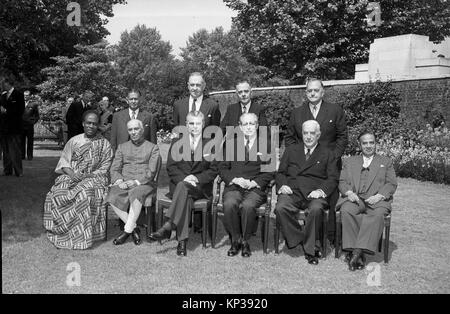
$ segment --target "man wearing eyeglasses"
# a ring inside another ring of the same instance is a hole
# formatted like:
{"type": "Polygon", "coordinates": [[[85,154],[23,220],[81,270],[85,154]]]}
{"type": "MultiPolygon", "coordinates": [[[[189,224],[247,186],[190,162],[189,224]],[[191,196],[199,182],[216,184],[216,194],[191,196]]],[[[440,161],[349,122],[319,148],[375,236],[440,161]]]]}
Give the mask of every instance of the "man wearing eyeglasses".
{"type": "MultiPolygon", "coordinates": [[[[323,83],[320,79],[315,78],[307,79],[306,86],[306,95],[307,101],[301,106],[293,110],[291,116],[285,141],[286,148],[287,146],[298,143],[303,143],[302,136],[302,124],[308,120],[315,120],[319,123],[321,130],[321,134],[318,141],[322,146],[331,150],[337,160],[337,170],[341,170],[341,157],[344,152],[348,142],[348,135],[346,118],[344,110],[336,104],[324,101],[323,98],[325,93],[323,83]]],[[[339,196],[336,190],[330,198],[330,212],[328,229],[330,241],[334,243],[335,219],[334,208],[339,196]]]]}

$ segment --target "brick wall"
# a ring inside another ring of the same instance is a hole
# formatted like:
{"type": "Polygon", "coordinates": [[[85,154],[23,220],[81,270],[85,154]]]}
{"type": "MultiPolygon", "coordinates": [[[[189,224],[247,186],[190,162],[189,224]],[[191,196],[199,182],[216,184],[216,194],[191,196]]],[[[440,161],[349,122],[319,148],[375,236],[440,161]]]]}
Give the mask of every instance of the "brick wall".
{"type": "MultiPolygon", "coordinates": [[[[450,125],[450,77],[444,78],[393,81],[393,86],[400,92],[401,98],[401,110],[407,119],[414,121],[418,116],[424,122],[426,113],[436,111],[442,113],[447,124],[450,125]]],[[[297,86],[287,89],[273,89],[269,88],[261,90],[254,90],[254,96],[266,93],[275,93],[284,94],[290,97],[293,102],[301,106],[305,97],[305,86],[297,86]]],[[[351,83],[339,83],[339,80],[325,85],[326,92],[325,96],[325,100],[332,102],[341,94],[346,93],[355,88],[357,84],[351,83]]],[[[210,96],[218,101],[223,116],[226,110],[226,106],[237,101],[237,97],[232,90],[227,92],[218,94],[212,93],[210,96]]]]}

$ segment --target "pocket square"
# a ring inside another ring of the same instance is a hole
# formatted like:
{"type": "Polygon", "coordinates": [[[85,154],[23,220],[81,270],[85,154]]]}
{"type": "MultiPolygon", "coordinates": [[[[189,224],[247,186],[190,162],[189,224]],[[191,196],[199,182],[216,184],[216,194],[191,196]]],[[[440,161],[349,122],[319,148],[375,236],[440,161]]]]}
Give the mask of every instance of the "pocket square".
{"type": "Polygon", "coordinates": [[[211,114],[208,114],[209,119],[211,116],[211,114]]]}
{"type": "Polygon", "coordinates": [[[145,124],[145,127],[149,127],[149,124],[145,124]]]}
{"type": "Polygon", "coordinates": [[[257,152],[257,156],[262,156],[263,154],[261,152],[257,152]]]}
{"type": "Polygon", "coordinates": [[[331,123],[334,121],[332,120],[328,121],[331,123]]]}
{"type": "Polygon", "coordinates": [[[380,166],[381,167],[385,167],[382,163],[380,166]]]}

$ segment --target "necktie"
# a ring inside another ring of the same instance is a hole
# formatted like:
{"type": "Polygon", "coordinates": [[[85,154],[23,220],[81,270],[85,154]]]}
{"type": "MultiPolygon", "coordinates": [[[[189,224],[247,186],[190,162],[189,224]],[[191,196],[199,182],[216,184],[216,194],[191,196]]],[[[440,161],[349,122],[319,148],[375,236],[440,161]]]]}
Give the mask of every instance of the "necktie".
{"type": "Polygon", "coordinates": [[[195,140],[192,136],[191,138],[191,142],[190,146],[191,150],[191,154],[193,154],[195,150],[195,140]]]}
{"type": "Polygon", "coordinates": [[[313,115],[315,119],[316,117],[316,115],[317,105],[313,105],[313,115]]]}
{"type": "Polygon", "coordinates": [[[246,140],[245,147],[245,160],[249,160],[249,149],[250,151],[249,142],[249,137],[247,136],[245,136],[245,142],[246,140]]]}
{"type": "Polygon", "coordinates": [[[196,99],[194,99],[193,102],[192,107],[192,111],[195,111],[193,112],[197,111],[196,104],[196,99]]]}
{"type": "Polygon", "coordinates": [[[243,105],[242,108],[242,114],[246,113],[246,105],[243,105]]]}
{"type": "Polygon", "coordinates": [[[136,119],[136,112],[134,111],[132,111],[132,117],[131,117],[133,120],[136,119]]]}
{"type": "Polygon", "coordinates": [[[311,154],[311,151],[308,147],[307,152],[305,156],[305,160],[308,160],[310,158],[311,154]]]}

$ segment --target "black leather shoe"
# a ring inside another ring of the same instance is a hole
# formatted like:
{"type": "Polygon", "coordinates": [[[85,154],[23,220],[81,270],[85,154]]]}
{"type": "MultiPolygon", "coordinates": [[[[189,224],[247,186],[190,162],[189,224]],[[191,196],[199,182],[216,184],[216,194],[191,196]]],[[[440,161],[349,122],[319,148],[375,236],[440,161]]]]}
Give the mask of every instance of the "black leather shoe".
{"type": "Polygon", "coordinates": [[[320,259],[324,256],[323,255],[321,250],[316,250],[315,253],[315,257],[319,259],[320,259]]]}
{"type": "Polygon", "coordinates": [[[181,240],[183,241],[179,241],[177,247],[177,255],[180,256],[185,256],[187,255],[186,246],[186,242],[188,241],[184,240],[181,240]]]}
{"type": "Polygon", "coordinates": [[[318,265],[319,261],[317,257],[309,254],[305,254],[305,257],[309,264],[316,265],[318,265]]]}
{"type": "Polygon", "coordinates": [[[132,234],[133,241],[135,245],[140,245],[142,242],[142,240],[140,236],[140,229],[136,227],[133,231],[132,234]]]}
{"type": "Polygon", "coordinates": [[[118,237],[113,240],[113,244],[116,245],[120,245],[126,242],[126,241],[130,235],[130,233],[124,232],[122,232],[118,237]]]}
{"type": "Polygon", "coordinates": [[[242,257],[249,257],[251,256],[251,252],[250,247],[248,243],[249,242],[243,241],[242,246],[242,251],[241,253],[242,257]]]}
{"type": "Polygon", "coordinates": [[[231,245],[231,248],[228,250],[227,255],[231,257],[237,255],[241,249],[241,243],[238,241],[233,241],[231,245]]]}
{"type": "Polygon", "coordinates": [[[366,261],[364,253],[361,253],[360,259],[358,261],[356,267],[356,269],[361,270],[363,270],[365,267],[365,263],[366,261]]]}
{"type": "Polygon", "coordinates": [[[345,254],[345,259],[343,260],[347,263],[349,263],[350,259],[351,261],[352,256],[352,252],[348,252],[345,254]]]}
{"type": "Polygon", "coordinates": [[[358,269],[360,257],[361,257],[361,252],[359,249],[355,249],[352,254],[352,256],[348,263],[349,265],[349,269],[350,271],[354,271],[357,269],[358,269]]]}
{"type": "Polygon", "coordinates": [[[156,241],[166,239],[170,239],[171,235],[171,230],[168,230],[166,229],[161,228],[155,232],[150,234],[149,238],[154,241],[156,241]]]}

